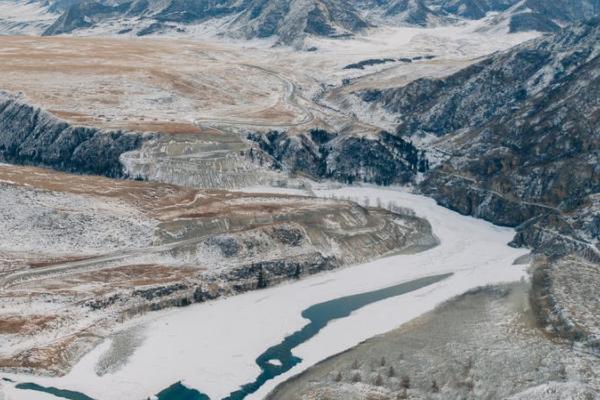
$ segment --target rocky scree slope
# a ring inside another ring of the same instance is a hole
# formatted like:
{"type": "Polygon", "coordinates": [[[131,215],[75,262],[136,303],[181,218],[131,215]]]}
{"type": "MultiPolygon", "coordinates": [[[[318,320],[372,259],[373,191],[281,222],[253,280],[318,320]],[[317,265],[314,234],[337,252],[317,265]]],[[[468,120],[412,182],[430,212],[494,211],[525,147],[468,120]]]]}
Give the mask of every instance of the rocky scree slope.
{"type": "Polygon", "coordinates": [[[421,190],[434,198],[441,204],[465,214],[486,219],[498,224],[519,227],[514,244],[526,245],[557,255],[576,250],[598,258],[600,226],[598,195],[600,184],[600,20],[597,18],[495,55],[444,79],[421,79],[399,88],[363,92],[359,94],[363,100],[374,103],[398,117],[397,133],[402,136],[436,135],[442,138],[434,148],[446,158],[421,185],[421,190]]]}
{"type": "Polygon", "coordinates": [[[49,167],[62,171],[101,175],[112,177],[123,177],[122,165],[119,160],[120,154],[140,148],[144,141],[149,140],[153,135],[119,132],[121,131],[107,132],[94,128],[73,126],[34,106],[25,103],[11,94],[0,92],[0,160],[8,163],[49,167]]]}

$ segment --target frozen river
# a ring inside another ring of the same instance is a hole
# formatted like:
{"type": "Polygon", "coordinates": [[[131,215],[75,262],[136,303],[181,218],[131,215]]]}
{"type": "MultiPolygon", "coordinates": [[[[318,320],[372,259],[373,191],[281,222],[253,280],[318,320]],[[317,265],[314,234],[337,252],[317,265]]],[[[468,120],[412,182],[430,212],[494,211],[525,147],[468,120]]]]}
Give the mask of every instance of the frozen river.
{"type": "MultiPolygon", "coordinates": [[[[439,246],[418,254],[396,255],[371,262],[313,276],[302,280],[207,303],[149,314],[138,321],[144,325],[136,350],[118,370],[99,376],[95,372],[98,363],[106,352],[112,351],[110,339],[85,356],[68,375],[58,378],[6,376],[20,382],[28,382],[84,393],[93,399],[145,399],[178,382],[207,394],[212,399],[223,399],[243,385],[255,381],[262,371],[256,361],[265,351],[306,326],[311,320],[302,317],[302,312],[317,304],[361,293],[372,292],[434,275],[453,274],[443,279],[397,296],[378,299],[324,325],[314,335],[293,348],[293,356],[300,360],[283,373],[263,383],[257,391],[249,395],[246,399],[261,399],[277,384],[323,359],[347,349],[372,336],[386,332],[432,309],[438,304],[473,287],[500,282],[516,281],[526,276],[525,265],[514,265],[513,261],[528,251],[507,246],[514,233],[512,229],[498,227],[480,220],[463,216],[437,205],[431,199],[393,189],[349,187],[333,190],[314,190],[318,196],[336,196],[364,201],[368,197],[370,204],[394,202],[398,206],[412,208],[418,215],[428,219],[441,242],[439,246]]],[[[5,382],[5,393],[10,400],[57,398],[44,393],[19,389],[5,382]]]]}

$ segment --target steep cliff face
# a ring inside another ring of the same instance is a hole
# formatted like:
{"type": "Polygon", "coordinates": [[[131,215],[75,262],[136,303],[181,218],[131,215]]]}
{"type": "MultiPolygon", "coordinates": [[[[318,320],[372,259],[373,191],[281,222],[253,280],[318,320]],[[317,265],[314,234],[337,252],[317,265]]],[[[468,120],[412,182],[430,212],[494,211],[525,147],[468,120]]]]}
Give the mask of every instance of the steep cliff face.
{"type": "Polygon", "coordinates": [[[599,239],[597,225],[591,215],[598,212],[598,202],[593,198],[600,190],[600,48],[600,24],[597,18],[550,36],[530,42],[494,56],[444,79],[421,79],[401,88],[361,93],[363,99],[378,102],[384,109],[398,116],[398,135],[435,135],[441,137],[433,147],[447,156],[440,166],[432,171],[421,185],[421,190],[449,208],[505,225],[519,227],[515,243],[558,254],[578,250],[598,254],[599,239]]]}
{"type": "Polygon", "coordinates": [[[63,171],[119,177],[123,176],[122,166],[119,160],[121,154],[138,148],[152,136],[120,132],[106,132],[93,128],[73,126],[38,108],[25,103],[11,95],[0,92],[0,160],[15,164],[44,166],[63,171]]]}
{"type": "Polygon", "coordinates": [[[599,36],[598,18],[571,29],[530,42],[491,57],[446,78],[440,79],[420,79],[400,88],[363,91],[360,95],[364,101],[376,103],[389,112],[397,116],[399,134],[431,133],[437,135],[443,135],[462,128],[476,127],[488,122],[491,118],[501,115],[514,114],[517,108],[556,85],[564,83],[580,68],[594,60],[600,52],[597,45],[599,36]]]}
{"type": "Polygon", "coordinates": [[[293,173],[302,173],[317,178],[328,178],[348,183],[359,182],[367,182],[385,185],[410,183],[418,172],[425,172],[428,168],[428,163],[424,154],[409,142],[387,132],[382,132],[375,138],[368,138],[339,135],[322,130],[316,129],[307,134],[293,136],[280,132],[271,132],[267,134],[250,134],[248,138],[258,143],[261,150],[273,157],[275,166],[285,169],[293,173]]]}

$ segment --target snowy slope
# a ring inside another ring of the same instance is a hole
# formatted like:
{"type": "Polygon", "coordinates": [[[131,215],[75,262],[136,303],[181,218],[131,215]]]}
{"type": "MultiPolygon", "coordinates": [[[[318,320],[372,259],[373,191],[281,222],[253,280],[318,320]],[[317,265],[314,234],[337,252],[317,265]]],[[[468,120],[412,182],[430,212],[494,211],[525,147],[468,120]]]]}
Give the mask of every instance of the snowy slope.
{"type": "Polygon", "coordinates": [[[28,2],[21,0],[2,0],[0,3],[0,34],[5,35],[21,34],[36,35],[40,34],[57,19],[59,14],[50,11],[49,7],[40,2],[28,2]]]}

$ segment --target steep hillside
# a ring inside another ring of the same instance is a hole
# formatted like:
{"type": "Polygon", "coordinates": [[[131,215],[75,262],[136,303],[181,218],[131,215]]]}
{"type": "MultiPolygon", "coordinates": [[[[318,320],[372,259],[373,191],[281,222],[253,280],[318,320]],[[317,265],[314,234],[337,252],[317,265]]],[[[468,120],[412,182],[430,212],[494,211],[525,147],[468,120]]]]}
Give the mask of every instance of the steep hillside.
{"type": "Polygon", "coordinates": [[[531,30],[550,32],[558,30],[561,25],[577,21],[597,15],[600,11],[600,0],[562,0],[549,2],[540,0],[431,0],[429,6],[438,10],[458,17],[477,20],[483,18],[489,13],[498,13],[502,16],[495,22],[507,21],[511,32],[531,30]]]}
{"type": "Polygon", "coordinates": [[[123,175],[122,166],[119,160],[121,154],[138,148],[152,135],[142,135],[117,131],[109,132],[94,128],[72,126],[45,111],[25,103],[11,95],[0,92],[0,161],[19,164],[45,166],[64,171],[119,177],[123,175]]]}
{"type": "Polygon", "coordinates": [[[266,0],[252,0],[244,11],[232,22],[229,28],[231,33],[237,32],[242,34],[246,38],[278,36],[280,41],[287,44],[293,43],[303,39],[305,35],[326,36],[333,36],[348,35],[366,28],[368,25],[349,2],[337,0],[288,0],[275,2],[266,0]]]}
{"type": "Polygon", "coordinates": [[[134,30],[137,35],[142,35],[177,29],[175,24],[199,23],[212,18],[217,18],[237,12],[242,9],[235,0],[217,1],[165,0],[124,0],[112,3],[102,0],[85,0],[71,5],[65,11],[43,34],[52,35],[75,32],[75,30],[94,27],[111,22],[121,28],[120,33],[126,33],[134,30]]]}
{"type": "Polygon", "coordinates": [[[420,26],[427,26],[450,22],[448,14],[443,11],[431,6],[429,0],[358,0],[357,2],[362,10],[369,15],[379,24],[411,25],[420,26]]]}
{"type": "Polygon", "coordinates": [[[400,88],[362,93],[362,99],[380,104],[384,109],[398,116],[398,134],[412,136],[434,135],[441,137],[433,147],[446,158],[421,185],[423,191],[450,208],[505,225],[520,227],[516,242],[556,252],[582,248],[598,256],[600,221],[597,217],[598,203],[594,196],[600,191],[600,71],[600,26],[598,18],[496,55],[444,79],[422,79],[400,88]]]}
{"type": "Polygon", "coordinates": [[[39,34],[57,19],[61,12],[53,9],[48,5],[40,2],[19,0],[5,0],[0,2],[0,35],[25,34],[39,34]]]}
{"type": "Polygon", "coordinates": [[[316,179],[327,178],[347,183],[368,182],[382,185],[399,184],[406,184],[413,181],[417,172],[424,172],[430,167],[424,153],[418,150],[413,144],[387,132],[381,132],[375,137],[357,137],[329,132],[319,129],[314,129],[307,134],[295,135],[275,131],[264,134],[251,133],[247,138],[256,142],[261,150],[272,157],[272,164],[278,168],[294,173],[304,174],[316,179]]]}

